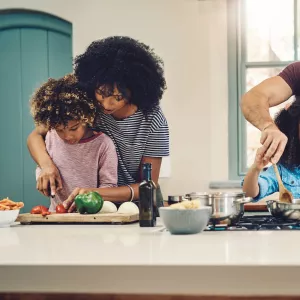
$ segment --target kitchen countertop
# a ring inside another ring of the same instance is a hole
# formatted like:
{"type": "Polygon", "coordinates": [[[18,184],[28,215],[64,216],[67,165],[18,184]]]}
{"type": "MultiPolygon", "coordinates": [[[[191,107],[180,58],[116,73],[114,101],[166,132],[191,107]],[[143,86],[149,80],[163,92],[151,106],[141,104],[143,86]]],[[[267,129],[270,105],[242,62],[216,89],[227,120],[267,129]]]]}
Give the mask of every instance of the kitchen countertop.
{"type": "Polygon", "coordinates": [[[22,225],[16,224],[9,228],[0,228],[0,292],[70,292],[162,294],[217,295],[300,295],[299,277],[300,273],[300,231],[265,231],[205,232],[195,235],[172,236],[160,226],[153,228],[140,228],[138,224],[120,225],[22,225]]]}

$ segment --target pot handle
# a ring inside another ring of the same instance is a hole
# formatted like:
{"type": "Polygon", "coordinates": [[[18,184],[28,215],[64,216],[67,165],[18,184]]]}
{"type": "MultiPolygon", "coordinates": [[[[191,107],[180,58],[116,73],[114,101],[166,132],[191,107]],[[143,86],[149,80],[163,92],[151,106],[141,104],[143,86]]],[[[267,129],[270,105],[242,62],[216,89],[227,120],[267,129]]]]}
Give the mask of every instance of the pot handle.
{"type": "Polygon", "coordinates": [[[251,197],[248,197],[244,198],[237,199],[233,202],[239,202],[241,204],[245,204],[250,203],[253,199],[251,197]]]}

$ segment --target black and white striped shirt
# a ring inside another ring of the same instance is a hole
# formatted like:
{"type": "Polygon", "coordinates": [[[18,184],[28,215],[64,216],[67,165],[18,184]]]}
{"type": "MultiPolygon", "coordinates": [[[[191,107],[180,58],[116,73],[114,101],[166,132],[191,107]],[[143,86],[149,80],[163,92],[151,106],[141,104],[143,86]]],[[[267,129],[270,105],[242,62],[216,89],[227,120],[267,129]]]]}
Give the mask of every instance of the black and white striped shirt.
{"type": "Polygon", "coordinates": [[[152,157],[160,157],[169,156],[169,128],[165,117],[160,107],[158,107],[145,117],[142,112],[138,110],[134,115],[122,120],[115,120],[112,115],[107,115],[101,112],[99,117],[96,122],[95,126],[97,129],[102,131],[112,139],[115,145],[118,157],[118,185],[120,186],[139,182],[139,169],[141,160],[143,156],[152,157]]]}

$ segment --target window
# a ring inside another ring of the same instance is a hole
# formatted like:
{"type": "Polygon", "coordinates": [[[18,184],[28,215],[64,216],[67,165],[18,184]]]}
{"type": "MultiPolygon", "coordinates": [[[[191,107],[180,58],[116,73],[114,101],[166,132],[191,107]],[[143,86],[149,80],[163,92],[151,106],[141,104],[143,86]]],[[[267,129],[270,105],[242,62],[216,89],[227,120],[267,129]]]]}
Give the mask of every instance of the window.
{"type": "MultiPolygon", "coordinates": [[[[230,179],[237,179],[241,176],[245,175],[248,167],[253,163],[257,148],[260,147],[260,131],[245,120],[240,109],[239,104],[242,95],[247,91],[265,79],[276,75],[285,67],[292,62],[297,60],[300,55],[300,46],[298,41],[300,33],[299,21],[297,17],[300,13],[300,0],[228,0],[228,38],[229,88],[229,173],[230,179]]],[[[269,110],[272,116],[287,104],[285,103],[269,110]]]]}

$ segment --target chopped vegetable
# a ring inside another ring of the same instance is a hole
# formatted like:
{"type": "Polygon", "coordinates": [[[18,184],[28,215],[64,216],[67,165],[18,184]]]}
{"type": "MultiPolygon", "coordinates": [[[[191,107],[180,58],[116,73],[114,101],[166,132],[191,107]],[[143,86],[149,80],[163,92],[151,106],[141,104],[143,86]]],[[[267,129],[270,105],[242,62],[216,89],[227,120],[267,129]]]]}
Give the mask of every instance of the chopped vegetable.
{"type": "Polygon", "coordinates": [[[64,204],[60,204],[56,206],[56,213],[67,213],[67,211],[63,205],[64,204]]]}
{"type": "Polygon", "coordinates": [[[50,215],[52,213],[50,213],[48,208],[42,205],[37,205],[39,206],[36,206],[32,208],[30,213],[33,214],[42,214],[42,216],[50,215]]]}
{"type": "Polygon", "coordinates": [[[103,199],[98,192],[89,192],[89,193],[77,195],[75,198],[75,202],[77,210],[80,214],[86,214],[84,213],[90,214],[94,214],[98,213],[101,209],[103,205],[103,199]]]}
{"type": "Polygon", "coordinates": [[[23,202],[15,202],[9,199],[9,198],[5,198],[0,201],[0,211],[7,210],[18,210],[25,206],[23,202]]]}

